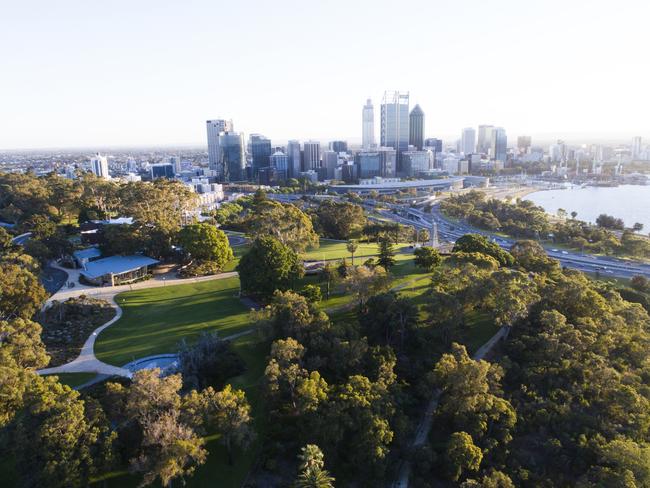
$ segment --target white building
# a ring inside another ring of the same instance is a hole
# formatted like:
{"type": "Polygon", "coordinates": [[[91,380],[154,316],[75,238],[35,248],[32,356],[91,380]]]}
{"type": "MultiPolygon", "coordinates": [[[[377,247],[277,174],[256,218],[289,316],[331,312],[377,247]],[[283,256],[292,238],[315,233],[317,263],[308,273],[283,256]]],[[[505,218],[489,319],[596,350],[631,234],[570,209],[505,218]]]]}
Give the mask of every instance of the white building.
{"type": "Polygon", "coordinates": [[[218,168],[219,156],[219,134],[222,132],[233,132],[233,125],[232,120],[218,119],[206,121],[207,134],[209,167],[216,170],[218,168]]]}
{"type": "Polygon", "coordinates": [[[632,157],[636,159],[640,157],[642,152],[642,138],[639,136],[633,138],[631,153],[632,157]]]}
{"type": "Polygon", "coordinates": [[[91,159],[90,162],[92,171],[97,177],[105,179],[110,179],[107,159],[105,156],[101,156],[100,153],[96,153],[91,159]]]}
{"type": "Polygon", "coordinates": [[[461,135],[460,151],[465,155],[471,154],[475,152],[476,144],[476,132],[474,128],[464,128],[461,135]]]}
{"type": "Polygon", "coordinates": [[[371,99],[367,99],[367,102],[362,111],[362,145],[364,149],[368,149],[375,146],[375,141],[374,118],[374,110],[371,99]]]}

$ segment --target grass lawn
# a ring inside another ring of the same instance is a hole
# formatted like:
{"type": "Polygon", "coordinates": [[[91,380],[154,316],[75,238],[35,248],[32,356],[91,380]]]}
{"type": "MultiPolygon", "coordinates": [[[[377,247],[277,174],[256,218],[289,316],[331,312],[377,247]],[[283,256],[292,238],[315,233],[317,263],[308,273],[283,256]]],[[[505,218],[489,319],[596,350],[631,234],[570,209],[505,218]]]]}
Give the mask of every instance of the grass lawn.
{"type": "Polygon", "coordinates": [[[96,375],[96,373],[62,373],[48,376],[58,376],[59,382],[72,388],[76,387],[85,383],[93,379],[96,375]]]}
{"type": "Polygon", "coordinates": [[[178,344],[182,338],[192,342],[203,331],[219,331],[222,337],[242,331],[250,326],[248,310],[237,298],[239,287],[239,279],[235,277],[224,279],[131,291],[120,294],[116,298],[123,311],[123,316],[119,321],[101,333],[95,345],[95,354],[101,361],[120,366],[132,360],[155,354],[176,352],[178,344]]]}
{"type": "MultiPolygon", "coordinates": [[[[320,239],[320,247],[316,249],[309,249],[301,255],[304,260],[311,261],[346,259],[350,260],[351,255],[347,250],[347,243],[343,242],[326,239],[320,239]]],[[[361,263],[366,259],[356,262],[357,258],[376,256],[378,253],[378,243],[358,243],[358,247],[355,253],[355,264],[361,263]]],[[[400,249],[409,245],[407,244],[399,244],[394,247],[397,253],[400,249]]]]}

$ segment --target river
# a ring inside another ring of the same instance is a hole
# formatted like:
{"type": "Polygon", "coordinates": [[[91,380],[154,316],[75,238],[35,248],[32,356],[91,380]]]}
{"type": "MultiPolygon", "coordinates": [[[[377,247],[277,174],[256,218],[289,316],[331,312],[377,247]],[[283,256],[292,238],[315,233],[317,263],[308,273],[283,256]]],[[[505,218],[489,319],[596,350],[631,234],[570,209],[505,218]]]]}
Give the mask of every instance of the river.
{"type": "Polygon", "coordinates": [[[540,191],[529,194],[525,198],[544,208],[549,213],[556,213],[559,208],[565,209],[569,215],[573,211],[578,212],[577,219],[594,223],[599,215],[604,213],[622,219],[627,227],[631,227],[636,222],[642,223],[644,227],[642,233],[650,233],[650,186],[632,185],[622,185],[617,187],[583,187],[573,186],[566,189],[540,191]]]}

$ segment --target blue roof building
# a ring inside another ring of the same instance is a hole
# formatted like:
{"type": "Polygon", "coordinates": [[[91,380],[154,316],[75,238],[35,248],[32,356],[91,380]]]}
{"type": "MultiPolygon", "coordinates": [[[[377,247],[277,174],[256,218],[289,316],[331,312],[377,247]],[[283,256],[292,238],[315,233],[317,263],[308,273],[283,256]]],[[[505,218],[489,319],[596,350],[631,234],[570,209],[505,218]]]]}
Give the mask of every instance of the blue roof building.
{"type": "Polygon", "coordinates": [[[127,256],[113,256],[92,261],[86,263],[85,269],[79,273],[89,282],[94,285],[101,286],[108,285],[113,286],[133,282],[145,277],[148,273],[148,267],[159,263],[159,261],[142,255],[131,255],[127,256]]]}

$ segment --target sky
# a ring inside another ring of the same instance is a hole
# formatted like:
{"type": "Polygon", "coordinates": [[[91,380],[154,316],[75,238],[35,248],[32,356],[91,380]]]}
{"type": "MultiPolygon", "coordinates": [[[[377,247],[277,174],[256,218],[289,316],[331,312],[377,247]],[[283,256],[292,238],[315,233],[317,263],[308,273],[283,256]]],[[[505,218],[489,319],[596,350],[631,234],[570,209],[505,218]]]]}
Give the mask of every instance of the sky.
{"type": "Polygon", "coordinates": [[[628,139],[635,134],[650,138],[650,2],[646,0],[411,0],[298,0],[182,0],[0,0],[0,149],[25,148],[206,144],[205,119],[230,118],[239,132],[264,134],[278,144],[290,139],[361,139],[361,108],[369,96],[374,101],[376,120],[384,90],[410,91],[411,106],[419,103],[426,115],[426,137],[458,138],[463,127],[491,124],[505,127],[510,139],[525,134],[543,138],[628,139]]]}

